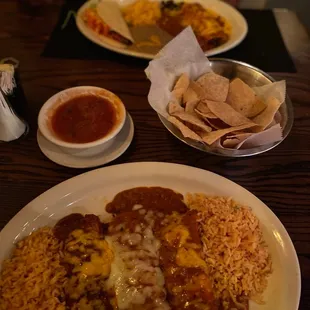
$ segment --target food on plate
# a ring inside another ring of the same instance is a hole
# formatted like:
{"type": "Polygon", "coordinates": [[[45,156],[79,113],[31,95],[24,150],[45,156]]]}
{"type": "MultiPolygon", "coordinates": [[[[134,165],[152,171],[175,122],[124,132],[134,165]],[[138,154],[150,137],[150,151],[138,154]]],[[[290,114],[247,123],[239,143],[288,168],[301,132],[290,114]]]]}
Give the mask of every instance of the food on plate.
{"type": "Polygon", "coordinates": [[[169,208],[170,204],[175,205],[175,209],[182,210],[186,208],[179,195],[168,189],[154,188],[135,188],[119,193],[107,207],[107,211],[111,211],[116,215],[113,220],[109,225],[109,240],[113,247],[115,255],[115,260],[112,269],[112,275],[109,280],[108,284],[110,289],[115,292],[115,298],[119,309],[170,309],[169,305],[166,299],[165,280],[159,264],[159,251],[160,243],[154,234],[155,219],[164,217],[165,206],[169,208]]]}
{"type": "MultiPolygon", "coordinates": [[[[134,249],[143,247],[150,236],[153,242],[147,242],[149,247],[157,257],[153,262],[154,266],[161,268],[160,278],[164,275],[166,298],[171,309],[236,309],[249,309],[249,298],[259,303],[263,302],[261,294],[266,287],[268,277],[271,272],[271,258],[266,245],[262,237],[262,232],[258,220],[249,208],[238,204],[230,198],[208,196],[200,194],[189,194],[185,197],[169,189],[157,187],[142,187],[131,189],[118,193],[113,200],[106,207],[107,211],[116,215],[109,229],[114,237],[124,244],[131,245],[134,249]]],[[[132,252],[133,257],[138,254],[132,252]]]]}
{"type": "Polygon", "coordinates": [[[210,9],[204,8],[200,3],[194,3],[167,1],[161,1],[137,0],[123,9],[124,18],[130,26],[145,26],[156,25],[167,32],[173,37],[177,35],[188,26],[192,27],[199,43],[204,51],[214,48],[223,44],[228,41],[231,33],[231,27],[226,19],[210,9]]]}
{"type": "Polygon", "coordinates": [[[231,297],[234,303],[242,309],[247,303],[247,298],[263,304],[262,294],[267,286],[267,278],[271,273],[271,258],[260,227],[259,221],[248,207],[240,205],[230,198],[220,197],[211,197],[201,194],[189,194],[186,198],[187,205],[190,209],[198,211],[201,234],[203,245],[203,256],[208,265],[210,278],[214,288],[216,297],[222,296],[224,303],[230,304],[230,301],[225,301],[226,296],[231,297]]]}
{"type": "Polygon", "coordinates": [[[161,14],[160,1],[138,0],[133,2],[127,6],[123,10],[123,15],[125,20],[129,25],[136,26],[151,25],[155,25],[160,18],[161,14]]]}
{"type": "Polygon", "coordinates": [[[11,254],[11,257],[3,262],[0,278],[0,310],[16,310],[14,309],[27,310],[47,309],[56,310],[65,310],[63,287],[66,282],[66,269],[61,265],[62,249],[61,242],[53,235],[53,228],[43,227],[34,232],[30,235],[17,243],[11,254]]]}
{"type": "Polygon", "coordinates": [[[96,34],[105,36],[118,42],[126,46],[133,45],[138,48],[142,46],[156,46],[161,45],[160,38],[156,36],[156,30],[151,27],[157,27],[174,38],[177,35],[188,26],[192,27],[199,43],[204,51],[217,47],[225,43],[229,40],[231,33],[231,26],[225,18],[212,10],[204,7],[199,3],[163,1],[137,0],[126,6],[120,8],[112,1],[101,1],[86,8],[82,13],[82,19],[87,27],[93,30],[96,34]],[[145,28],[149,33],[149,41],[135,42],[134,41],[130,31],[137,27],[146,27],[150,28],[145,28]]]}
{"type": "Polygon", "coordinates": [[[134,206],[139,205],[144,205],[144,207],[158,212],[162,212],[170,214],[175,211],[176,212],[184,213],[187,209],[187,207],[183,200],[183,195],[179,194],[172,190],[167,188],[157,187],[139,187],[123,191],[117,194],[111,202],[107,204],[106,209],[109,213],[117,214],[121,212],[131,211],[134,206]]]}
{"type": "Polygon", "coordinates": [[[172,309],[219,309],[220,301],[214,297],[214,293],[210,279],[209,279],[207,263],[202,259],[202,244],[200,239],[197,212],[188,211],[184,214],[174,213],[159,221],[155,230],[155,234],[161,242],[159,258],[161,267],[165,278],[165,284],[168,296],[168,300],[172,309]]]}
{"type": "Polygon", "coordinates": [[[144,47],[161,47],[162,45],[162,43],[160,37],[157,35],[150,35],[150,37],[146,40],[137,42],[135,45],[135,46],[139,48],[144,47]]]}
{"type": "Polygon", "coordinates": [[[103,227],[98,217],[94,215],[71,214],[58,222],[54,228],[54,234],[63,244],[63,255],[61,259],[61,264],[66,267],[66,276],[67,280],[63,287],[66,307],[70,309],[112,309],[105,287],[105,283],[110,274],[113,257],[113,253],[104,237],[103,231],[103,227]]]}
{"type": "Polygon", "coordinates": [[[66,142],[77,143],[86,143],[95,141],[108,135],[118,123],[118,111],[116,106],[109,99],[93,94],[88,94],[75,97],[63,103],[56,108],[51,117],[51,128],[58,138],[66,142]]]}
{"type": "Polygon", "coordinates": [[[99,15],[96,7],[89,7],[84,10],[82,14],[82,18],[85,24],[98,35],[101,35],[116,41],[122,44],[127,45],[131,45],[132,41],[122,35],[111,28],[99,15]]]}
{"type": "Polygon", "coordinates": [[[189,79],[188,75],[184,73],[178,78],[171,92],[170,102],[168,104],[167,111],[169,115],[168,120],[176,127],[177,127],[185,138],[189,138],[193,140],[202,142],[213,147],[232,148],[239,148],[249,138],[254,138],[255,133],[259,133],[270,128],[275,124],[274,120],[281,105],[280,100],[272,96],[268,96],[267,99],[256,95],[253,89],[239,78],[230,81],[226,78],[213,72],[207,72],[201,76],[195,81],[189,79]]]}
{"type": "Polygon", "coordinates": [[[88,310],[104,309],[113,310],[151,310],[155,309],[190,310],[220,310],[249,309],[249,299],[259,303],[264,303],[262,295],[268,284],[268,277],[272,271],[272,263],[268,248],[263,239],[259,221],[249,208],[238,204],[230,198],[209,196],[192,192],[184,196],[168,188],[156,187],[136,187],[119,192],[105,207],[110,216],[103,224],[97,215],[71,214],[59,220],[53,228],[41,228],[17,243],[11,257],[3,263],[0,281],[0,309],[11,310],[15,309],[88,310]]]}
{"type": "Polygon", "coordinates": [[[201,47],[205,51],[217,47],[225,43],[229,40],[231,33],[231,26],[225,18],[214,11],[208,8],[203,7],[201,4],[197,3],[183,2],[179,3],[179,2],[168,1],[162,3],[163,9],[162,19],[159,21],[159,25],[169,33],[175,36],[188,26],[191,26],[201,47]]]}
{"type": "MultiPolygon", "coordinates": [[[[107,207],[107,211],[116,212],[116,216],[110,225],[114,240],[118,240],[117,247],[122,250],[122,256],[126,261],[127,270],[120,273],[126,279],[114,281],[120,285],[129,277],[134,277],[133,286],[126,290],[135,292],[132,287],[137,287],[138,282],[140,286],[141,297],[141,304],[148,309],[194,309],[213,307],[216,301],[213,297],[212,288],[205,270],[206,264],[200,256],[202,247],[198,230],[198,225],[196,219],[196,212],[189,211],[183,201],[183,196],[169,189],[157,187],[141,187],[132,189],[119,193],[107,207]],[[148,285],[148,291],[144,289],[143,285],[148,285]],[[146,261],[142,264],[139,260],[146,261]]],[[[127,294],[126,302],[130,300],[133,305],[133,298],[127,294]]],[[[133,309],[140,309],[137,303],[133,309]]]]}

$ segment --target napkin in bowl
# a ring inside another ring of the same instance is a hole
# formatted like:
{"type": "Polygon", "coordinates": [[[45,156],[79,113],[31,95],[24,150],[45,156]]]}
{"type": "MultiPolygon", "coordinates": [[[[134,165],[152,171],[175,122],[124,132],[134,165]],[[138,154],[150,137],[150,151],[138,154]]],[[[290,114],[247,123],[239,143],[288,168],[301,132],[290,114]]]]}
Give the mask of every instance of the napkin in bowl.
{"type": "MultiPolygon", "coordinates": [[[[148,98],[149,103],[154,110],[165,118],[169,118],[167,107],[169,103],[175,100],[172,90],[176,82],[181,75],[185,73],[191,80],[196,80],[204,74],[213,72],[211,66],[210,62],[200,47],[191,27],[188,27],[177,36],[164,47],[149,64],[145,71],[147,76],[151,82],[148,98]]],[[[247,130],[246,134],[224,134],[214,141],[207,139],[213,143],[208,143],[210,147],[224,149],[242,149],[251,148],[280,141],[282,138],[281,117],[278,112],[271,114],[273,118],[265,127],[257,126],[252,129],[247,130]],[[225,135],[225,141],[222,140],[225,135]]],[[[286,92],[286,85],[284,80],[259,87],[252,88],[256,95],[265,102],[268,108],[270,98],[275,98],[278,102],[278,109],[285,100],[286,92]]],[[[253,122],[257,121],[260,126],[263,112],[252,119],[253,122]]],[[[213,137],[217,137],[212,130],[213,137]]],[[[212,134],[206,133],[210,136],[212,134]]],[[[202,138],[201,142],[204,143],[202,138]]]]}

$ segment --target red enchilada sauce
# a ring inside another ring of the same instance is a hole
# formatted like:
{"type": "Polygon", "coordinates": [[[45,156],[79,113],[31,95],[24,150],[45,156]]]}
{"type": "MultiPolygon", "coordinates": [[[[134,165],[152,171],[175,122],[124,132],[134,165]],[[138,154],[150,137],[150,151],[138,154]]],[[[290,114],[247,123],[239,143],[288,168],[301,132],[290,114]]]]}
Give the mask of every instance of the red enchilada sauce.
{"type": "Polygon", "coordinates": [[[155,187],[137,187],[131,189],[125,190],[117,194],[111,202],[107,204],[106,209],[108,213],[114,213],[131,212],[134,205],[142,205],[145,209],[149,209],[154,210],[158,212],[162,212],[166,214],[171,214],[173,211],[181,213],[184,213],[188,210],[183,200],[183,195],[177,193],[172,190],[167,188],[155,187]]]}
{"type": "Polygon", "coordinates": [[[66,142],[77,143],[86,143],[95,141],[107,135],[113,128],[116,122],[116,111],[112,103],[106,99],[95,95],[90,94],[73,98],[58,107],[52,117],[51,122],[53,130],[60,139],[66,142]]]}

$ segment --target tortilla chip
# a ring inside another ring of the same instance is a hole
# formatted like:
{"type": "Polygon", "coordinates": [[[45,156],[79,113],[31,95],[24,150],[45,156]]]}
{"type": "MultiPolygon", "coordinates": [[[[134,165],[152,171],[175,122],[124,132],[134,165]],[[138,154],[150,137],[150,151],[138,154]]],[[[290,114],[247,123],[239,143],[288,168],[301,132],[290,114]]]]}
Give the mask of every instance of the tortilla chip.
{"type": "Polygon", "coordinates": [[[211,112],[221,120],[227,124],[231,126],[238,126],[243,124],[252,123],[252,121],[233,109],[229,104],[222,102],[217,102],[209,100],[206,100],[206,103],[211,112]]]}
{"type": "Polygon", "coordinates": [[[176,112],[173,116],[183,121],[193,125],[202,130],[206,132],[210,132],[212,129],[207,125],[195,114],[188,113],[184,112],[176,112]]]}
{"type": "Polygon", "coordinates": [[[204,118],[207,118],[214,119],[218,117],[214,115],[209,108],[206,102],[206,100],[203,100],[199,102],[195,110],[196,114],[197,113],[204,118]]]}
{"type": "Polygon", "coordinates": [[[204,90],[195,82],[194,81],[190,81],[190,83],[186,91],[183,96],[183,101],[185,104],[185,106],[187,102],[191,102],[191,101],[203,99],[205,96],[204,90]]]}
{"type": "Polygon", "coordinates": [[[249,112],[249,113],[248,117],[251,118],[256,116],[260,113],[265,109],[267,105],[264,102],[264,101],[259,98],[260,97],[255,96],[255,102],[252,108],[249,112]]]}
{"type": "Polygon", "coordinates": [[[186,106],[187,101],[188,102],[194,101],[199,99],[197,94],[193,89],[192,87],[188,87],[188,88],[184,94],[183,97],[183,102],[186,106]]]}
{"type": "Polygon", "coordinates": [[[281,81],[271,83],[263,86],[255,87],[252,88],[256,95],[260,97],[265,103],[269,97],[273,96],[278,99],[281,103],[285,101],[286,93],[286,84],[285,80],[281,80],[281,81]]]}
{"type": "Polygon", "coordinates": [[[247,138],[252,135],[254,134],[252,133],[240,132],[236,132],[238,133],[235,133],[231,135],[227,135],[227,139],[231,139],[235,138],[241,141],[245,140],[247,138]]]}
{"type": "Polygon", "coordinates": [[[274,118],[276,113],[280,107],[281,105],[280,101],[274,97],[269,97],[266,102],[267,106],[265,110],[263,111],[258,115],[251,120],[260,126],[254,127],[252,131],[257,132],[263,131],[265,129],[271,124],[274,118]]]}
{"type": "Polygon", "coordinates": [[[204,119],[217,119],[217,118],[212,112],[204,113],[200,111],[196,108],[195,107],[195,111],[194,109],[195,113],[196,113],[201,117],[204,119]]]}
{"type": "Polygon", "coordinates": [[[215,129],[215,130],[229,128],[230,126],[225,123],[221,120],[217,118],[212,119],[208,118],[205,119],[205,120],[210,126],[211,127],[215,129]]]}
{"type": "Polygon", "coordinates": [[[190,80],[188,75],[186,74],[188,73],[183,73],[178,79],[174,87],[174,89],[179,89],[181,88],[186,90],[188,87],[190,83],[190,80]]]}
{"type": "Polygon", "coordinates": [[[251,124],[246,124],[234,127],[230,127],[225,129],[221,129],[207,133],[202,133],[201,136],[202,140],[209,145],[210,145],[220,138],[229,133],[235,131],[242,130],[248,128],[253,127],[253,123],[249,123],[251,124]]]}
{"type": "Polygon", "coordinates": [[[177,127],[185,138],[189,138],[194,140],[197,141],[202,141],[201,137],[193,131],[187,127],[180,121],[177,118],[170,116],[168,117],[168,121],[172,123],[175,127],[177,127]]]}
{"type": "Polygon", "coordinates": [[[199,84],[194,81],[191,81],[190,86],[188,87],[190,87],[195,91],[199,98],[200,99],[204,99],[206,95],[204,90],[199,84]]]}
{"type": "Polygon", "coordinates": [[[201,112],[204,113],[210,113],[211,111],[208,106],[207,104],[207,100],[203,100],[199,102],[196,108],[201,112]]]}
{"type": "Polygon", "coordinates": [[[235,148],[240,142],[240,140],[236,138],[231,138],[233,139],[225,139],[222,143],[223,147],[228,148],[235,148]]]}
{"type": "Polygon", "coordinates": [[[197,105],[198,101],[199,100],[195,100],[193,101],[187,102],[185,108],[185,112],[189,113],[193,113],[192,114],[196,112],[194,111],[197,105]]]}
{"type": "Polygon", "coordinates": [[[226,101],[227,96],[229,88],[229,79],[219,75],[212,72],[211,73],[207,73],[203,75],[197,80],[197,84],[201,86],[203,89],[205,93],[205,98],[210,100],[223,102],[226,101]]]}
{"type": "Polygon", "coordinates": [[[177,104],[181,105],[182,101],[182,97],[183,95],[181,90],[177,89],[178,90],[174,90],[171,92],[171,96],[170,100],[177,103],[177,104]]]}
{"type": "Polygon", "coordinates": [[[179,104],[175,102],[171,102],[173,101],[169,102],[168,107],[168,113],[172,115],[173,114],[177,112],[184,112],[184,108],[179,104]]]}
{"type": "Polygon", "coordinates": [[[244,116],[249,117],[252,113],[253,115],[254,106],[256,102],[256,96],[253,90],[245,83],[240,79],[236,77],[230,84],[227,99],[227,103],[231,105],[235,110],[244,116]]]}
{"type": "Polygon", "coordinates": [[[176,83],[172,92],[173,97],[178,101],[181,102],[182,98],[188,87],[190,83],[190,80],[187,74],[185,73],[183,73],[178,79],[176,83]]]}

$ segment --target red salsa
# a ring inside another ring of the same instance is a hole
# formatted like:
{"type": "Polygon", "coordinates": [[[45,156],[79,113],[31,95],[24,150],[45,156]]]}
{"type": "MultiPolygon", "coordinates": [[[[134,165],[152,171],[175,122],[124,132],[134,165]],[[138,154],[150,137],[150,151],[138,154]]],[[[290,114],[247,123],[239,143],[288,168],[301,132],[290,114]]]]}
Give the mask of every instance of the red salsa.
{"type": "Polygon", "coordinates": [[[57,136],[62,140],[66,142],[79,143],[88,143],[99,139],[107,135],[113,128],[116,122],[116,111],[112,103],[105,98],[90,94],[77,97],[71,99],[57,108],[52,117],[51,122],[52,127],[57,136]]]}

